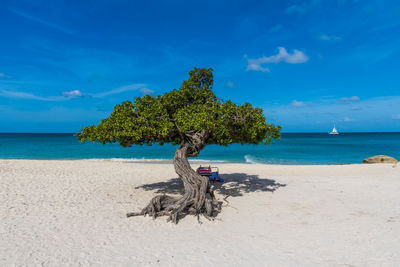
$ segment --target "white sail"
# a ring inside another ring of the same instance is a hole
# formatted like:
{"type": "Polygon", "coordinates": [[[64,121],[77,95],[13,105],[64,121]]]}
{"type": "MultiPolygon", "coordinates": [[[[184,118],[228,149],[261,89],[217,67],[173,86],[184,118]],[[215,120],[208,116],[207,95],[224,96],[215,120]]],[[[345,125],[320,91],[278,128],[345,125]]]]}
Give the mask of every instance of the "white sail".
{"type": "Polygon", "coordinates": [[[335,124],[332,130],[329,134],[339,134],[335,126],[335,124]]]}

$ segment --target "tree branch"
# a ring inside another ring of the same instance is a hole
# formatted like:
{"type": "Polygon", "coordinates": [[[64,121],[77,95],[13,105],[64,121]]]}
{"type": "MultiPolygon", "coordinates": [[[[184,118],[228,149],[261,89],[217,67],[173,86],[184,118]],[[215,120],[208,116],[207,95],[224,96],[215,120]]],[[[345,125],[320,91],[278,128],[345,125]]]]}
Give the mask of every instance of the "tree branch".
{"type": "Polygon", "coordinates": [[[185,141],[186,140],[184,135],[182,131],[180,129],[175,120],[171,118],[168,119],[172,122],[173,122],[173,123],[178,134],[181,138],[181,145],[183,145],[185,141]]]}
{"type": "Polygon", "coordinates": [[[202,130],[204,131],[188,131],[184,133],[187,138],[190,145],[190,146],[188,150],[188,157],[197,157],[202,149],[205,147],[207,139],[210,135],[210,131],[206,130],[202,130]]]}

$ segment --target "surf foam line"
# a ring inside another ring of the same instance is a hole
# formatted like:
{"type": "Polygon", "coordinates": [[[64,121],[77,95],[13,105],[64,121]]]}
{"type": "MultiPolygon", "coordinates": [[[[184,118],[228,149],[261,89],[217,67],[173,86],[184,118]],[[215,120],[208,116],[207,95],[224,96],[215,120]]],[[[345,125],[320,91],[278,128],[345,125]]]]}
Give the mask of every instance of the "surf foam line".
{"type": "MultiPolygon", "coordinates": [[[[166,159],[160,158],[156,159],[148,158],[91,158],[87,159],[82,159],[80,160],[95,161],[102,161],[121,162],[172,162],[173,159],[166,159]]],[[[200,159],[189,159],[189,162],[193,162],[198,163],[198,162],[203,163],[224,163],[227,161],[223,160],[218,160],[200,159]]]]}
{"type": "Polygon", "coordinates": [[[262,163],[260,162],[255,159],[255,158],[250,155],[245,155],[244,158],[246,163],[255,164],[262,163]]]}

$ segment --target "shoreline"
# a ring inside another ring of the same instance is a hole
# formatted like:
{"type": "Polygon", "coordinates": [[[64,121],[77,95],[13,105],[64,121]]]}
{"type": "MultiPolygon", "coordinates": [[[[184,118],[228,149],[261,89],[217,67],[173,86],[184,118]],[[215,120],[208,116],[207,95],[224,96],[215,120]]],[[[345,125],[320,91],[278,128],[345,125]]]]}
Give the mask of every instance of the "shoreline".
{"type": "MultiPolygon", "coordinates": [[[[159,159],[138,159],[116,158],[100,158],[78,159],[46,159],[6,158],[0,158],[0,161],[46,161],[53,162],[51,161],[69,162],[67,161],[76,162],[80,161],[87,162],[109,162],[122,163],[145,164],[173,164],[173,160],[159,159]]],[[[295,164],[288,164],[266,163],[261,163],[239,162],[232,162],[221,160],[215,160],[217,161],[209,160],[193,160],[189,159],[189,163],[192,165],[201,164],[206,164],[217,165],[221,164],[226,165],[226,164],[239,165],[247,165],[251,166],[254,165],[277,166],[329,166],[364,165],[381,165],[379,164],[388,165],[393,165],[394,168],[397,163],[376,163],[368,164],[360,162],[360,163],[336,163],[329,164],[325,163],[295,164]]]]}

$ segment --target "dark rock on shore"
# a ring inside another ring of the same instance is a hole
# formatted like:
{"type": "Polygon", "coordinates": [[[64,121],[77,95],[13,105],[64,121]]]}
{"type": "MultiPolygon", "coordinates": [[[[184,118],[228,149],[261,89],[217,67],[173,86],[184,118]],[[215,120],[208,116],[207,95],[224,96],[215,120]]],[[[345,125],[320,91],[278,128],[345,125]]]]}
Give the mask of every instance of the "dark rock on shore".
{"type": "Polygon", "coordinates": [[[395,158],[385,155],[378,155],[374,156],[367,158],[363,160],[363,163],[369,164],[374,163],[398,163],[398,159],[397,161],[395,158]]]}

